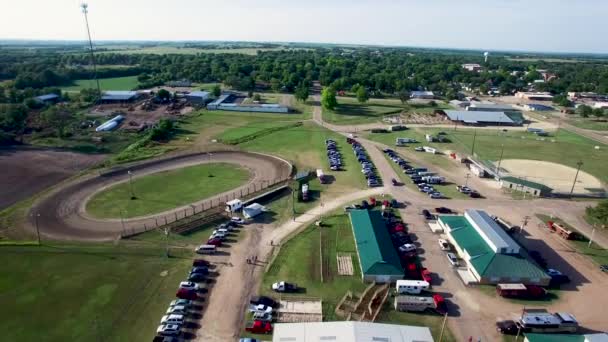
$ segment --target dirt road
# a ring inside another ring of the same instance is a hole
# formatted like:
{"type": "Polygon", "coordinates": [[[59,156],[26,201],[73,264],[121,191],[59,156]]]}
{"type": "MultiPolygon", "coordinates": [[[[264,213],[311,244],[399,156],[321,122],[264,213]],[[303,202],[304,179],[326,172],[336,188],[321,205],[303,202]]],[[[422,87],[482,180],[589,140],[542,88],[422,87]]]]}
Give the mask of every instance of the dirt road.
{"type": "MultiPolygon", "coordinates": [[[[38,201],[30,210],[30,219],[36,214],[40,215],[38,221],[41,234],[47,237],[59,239],[100,240],[113,240],[122,232],[129,229],[156,226],[158,222],[163,223],[166,217],[169,222],[192,212],[193,208],[200,207],[206,203],[209,207],[209,201],[218,202],[225,199],[228,194],[237,193],[242,189],[259,189],[270,184],[274,180],[283,179],[291,174],[291,164],[281,159],[266,155],[254,153],[226,151],[218,151],[211,154],[205,153],[182,155],[140,163],[129,167],[136,178],[152,173],[180,168],[205,163],[232,163],[249,169],[252,175],[248,183],[240,187],[191,204],[153,215],[124,220],[116,219],[102,220],[89,217],[85,211],[85,206],[88,199],[95,193],[119,182],[128,181],[129,175],[126,168],[99,175],[90,175],[77,179],[70,183],[57,189],[38,201]]],[[[28,228],[34,229],[31,221],[28,228]]]]}

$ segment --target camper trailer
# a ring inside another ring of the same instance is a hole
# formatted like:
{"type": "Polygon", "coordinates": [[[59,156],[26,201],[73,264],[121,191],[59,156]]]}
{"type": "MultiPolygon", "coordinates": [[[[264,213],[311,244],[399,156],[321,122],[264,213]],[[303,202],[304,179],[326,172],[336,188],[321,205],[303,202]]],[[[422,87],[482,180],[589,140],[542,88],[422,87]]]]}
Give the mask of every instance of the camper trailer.
{"type": "Polygon", "coordinates": [[[414,280],[397,280],[396,285],[396,289],[397,293],[402,294],[420,294],[421,292],[430,288],[430,284],[426,281],[414,280]]]}

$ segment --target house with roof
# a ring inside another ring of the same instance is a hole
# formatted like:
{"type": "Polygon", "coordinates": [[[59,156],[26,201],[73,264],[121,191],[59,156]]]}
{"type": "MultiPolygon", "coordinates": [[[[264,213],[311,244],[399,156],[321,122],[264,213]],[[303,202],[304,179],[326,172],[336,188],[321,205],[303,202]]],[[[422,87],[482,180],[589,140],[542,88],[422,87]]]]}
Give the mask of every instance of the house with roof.
{"type": "Polygon", "coordinates": [[[501,187],[507,189],[522,192],[538,197],[545,197],[551,195],[553,189],[543,184],[519,178],[517,177],[508,176],[500,178],[500,183],[501,187]]]}
{"type": "Polygon", "coordinates": [[[392,243],[386,226],[380,212],[373,210],[357,209],[348,211],[354,235],[356,248],[363,282],[391,283],[403,278],[404,272],[398,255],[392,243]]]}
{"type": "Polygon", "coordinates": [[[410,98],[415,99],[433,99],[435,98],[435,94],[431,91],[412,91],[410,94],[410,98]]]}
{"type": "Polygon", "coordinates": [[[509,112],[497,111],[461,110],[443,110],[448,120],[466,125],[479,126],[491,125],[510,126],[518,126],[523,124],[524,118],[520,112],[513,111],[509,112]]]}
{"type": "Polygon", "coordinates": [[[47,94],[34,97],[34,100],[40,103],[49,104],[53,104],[59,102],[60,98],[60,96],[56,94],[52,93],[48,94],[47,94]]]}
{"type": "Polygon", "coordinates": [[[482,284],[517,283],[547,286],[551,278],[540,268],[521,254],[519,244],[508,235],[485,211],[468,209],[462,216],[452,215],[440,215],[437,222],[447,235],[449,240],[465,263],[465,269],[461,276],[465,282],[482,284]]]}
{"type": "Polygon", "coordinates": [[[192,103],[195,104],[205,105],[206,103],[210,101],[211,93],[207,91],[194,91],[185,95],[186,99],[192,103]]]}

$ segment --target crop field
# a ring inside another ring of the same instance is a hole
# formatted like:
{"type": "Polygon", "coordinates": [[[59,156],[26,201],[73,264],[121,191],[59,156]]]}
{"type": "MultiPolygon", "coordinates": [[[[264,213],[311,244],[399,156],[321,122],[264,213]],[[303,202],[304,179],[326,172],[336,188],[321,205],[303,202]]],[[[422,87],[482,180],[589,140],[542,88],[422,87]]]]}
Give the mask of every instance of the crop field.
{"type": "Polygon", "coordinates": [[[133,192],[137,199],[131,201],[131,191],[129,182],[120,183],[98,193],[93,196],[87,204],[87,212],[98,218],[118,218],[122,217],[129,218],[160,212],[200,200],[232,189],[244,184],[249,177],[248,171],[232,164],[215,163],[217,164],[203,164],[180,169],[156,173],[133,179],[133,192]],[[220,176],[222,181],[218,181],[220,176]]]}
{"type": "Polygon", "coordinates": [[[0,290],[3,306],[0,316],[0,327],[3,331],[3,341],[40,341],[42,331],[45,341],[144,341],[152,339],[163,312],[174,297],[174,291],[187,272],[190,265],[192,252],[180,249],[171,252],[177,257],[167,258],[163,247],[152,245],[132,245],[121,241],[120,245],[45,243],[41,246],[0,246],[0,255],[3,260],[13,260],[2,267],[0,282],[0,290]]]}
{"type": "MultiPolygon", "coordinates": [[[[99,80],[102,91],[113,90],[131,90],[136,89],[139,83],[136,76],[128,76],[126,77],[103,78],[99,80]]],[[[83,89],[92,88],[96,88],[96,82],[93,80],[85,79],[83,80],[76,80],[74,85],[65,87],[61,87],[61,90],[65,92],[78,92],[83,89]]]]}
{"type": "Polygon", "coordinates": [[[474,154],[485,160],[498,161],[504,143],[504,150],[503,159],[524,159],[548,161],[562,164],[576,168],[577,161],[583,161],[582,169],[598,178],[604,182],[608,182],[608,173],[605,166],[608,155],[608,146],[566,130],[562,129],[548,137],[539,137],[531,133],[519,131],[485,130],[479,130],[458,128],[456,131],[451,128],[417,128],[406,131],[384,134],[370,134],[368,138],[394,146],[396,137],[411,137],[421,141],[421,145],[436,147],[441,150],[450,150],[470,155],[473,148],[473,143],[475,139],[474,154]],[[445,132],[450,142],[442,143],[425,143],[424,134],[436,134],[441,131],[445,132]],[[599,149],[594,148],[599,145],[599,149]]]}

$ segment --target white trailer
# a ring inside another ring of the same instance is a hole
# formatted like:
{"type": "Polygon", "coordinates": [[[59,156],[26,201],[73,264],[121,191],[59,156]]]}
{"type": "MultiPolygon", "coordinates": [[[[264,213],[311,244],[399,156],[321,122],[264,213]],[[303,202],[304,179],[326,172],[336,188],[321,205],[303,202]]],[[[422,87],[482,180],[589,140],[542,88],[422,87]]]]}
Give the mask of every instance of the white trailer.
{"type": "Polygon", "coordinates": [[[423,290],[427,290],[430,288],[430,284],[428,282],[419,280],[396,280],[396,291],[400,294],[420,294],[423,290]]]}
{"type": "Polygon", "coordinates": [[[429,142],[434,142],[435,140],[435,139],[432,135],[428,134],[426,134],[425,137],[426,141],[429,142]]]}
{"type": "Polygon", "coordinates": [[[408,138],[396,138],[395,144],[397,145],[395,146],[404,146],[409,143],[416,143],[418,142],[414,139],[408,138]]]}
{"type": "Polygon", "coordinates": [[[225,211],[231,213],[237,212],[241,210],[243,206],[243,204],[241,200],[239,199],[236,199],[226,202],[226,206],[225,211]]]}
{"type": "Polygon", "coordinates": [[[437,153],[437,149],[427,146],[423,146],[424,151],[430,153],[435,154],[437,153]]]}
{"type": "Polygon", "coordinates": [[[470,164],[470,168],[471,172],[480,178],[482,178],[486,177],[486,171],[482,168],[474,164],[470,164]]]}
{"type": "Polygon", "coordinates": [[[254,203],[250,205],[243,208],[243,215],[246,219],[250,219],[255,217],[268,210],[263,206],[262,205],[257,203],[254,203]]]}
{"type": "Polygon", "coordinates": [[[445,182],[445,178],[444,177],[436,176],[424,176],[426,177],[422,177],[422,179],[425,183],[430,184],[442,184],[445,182]]]}

